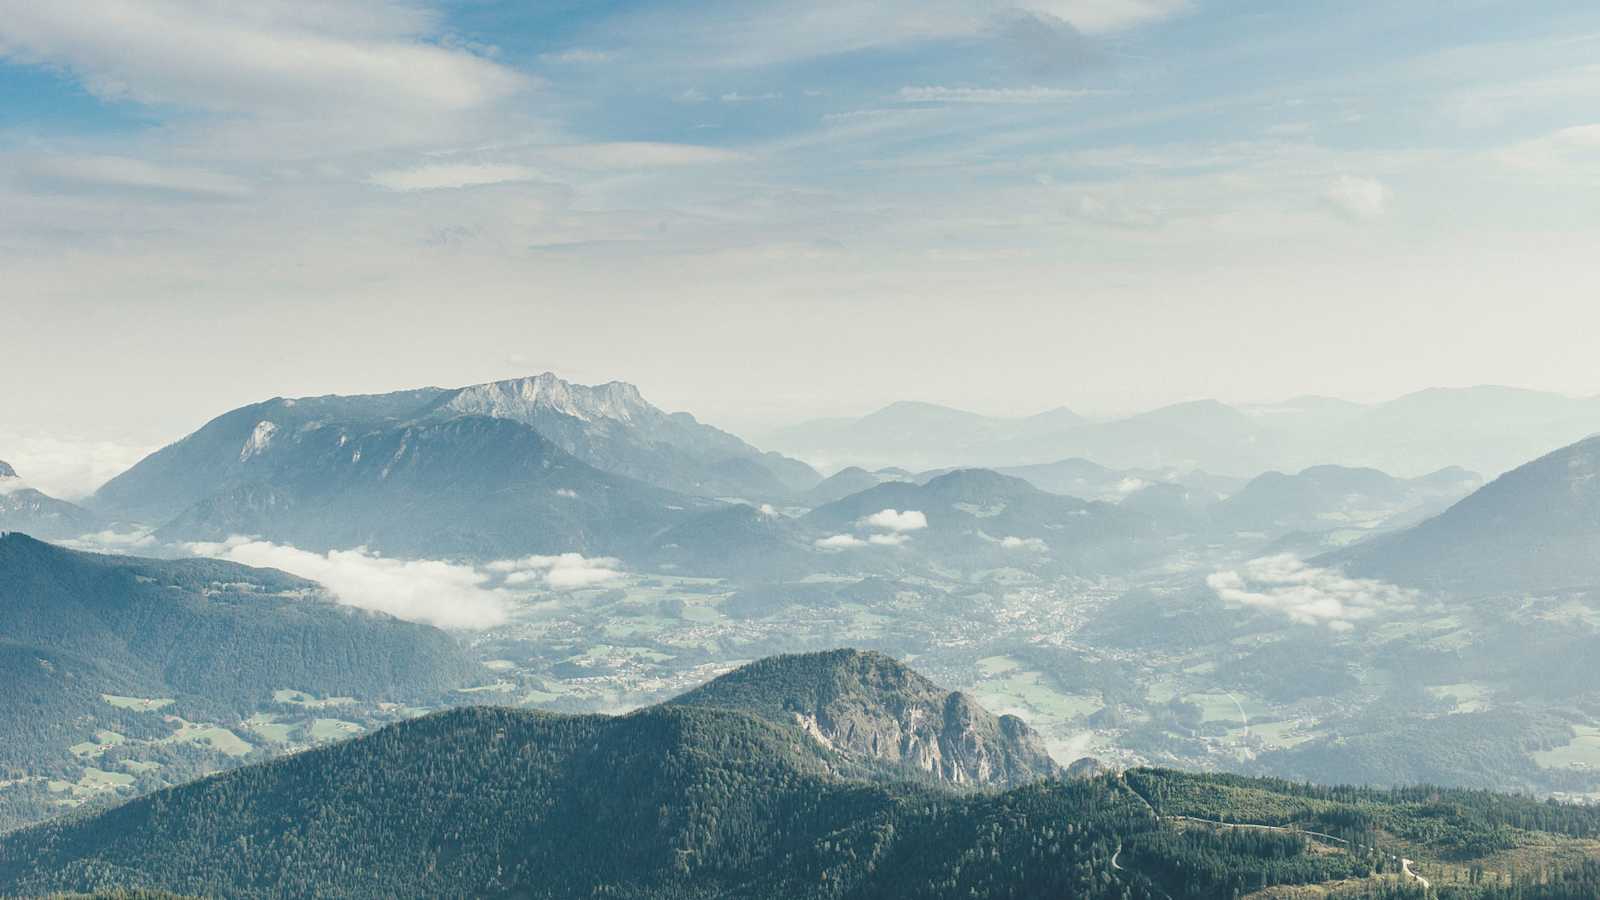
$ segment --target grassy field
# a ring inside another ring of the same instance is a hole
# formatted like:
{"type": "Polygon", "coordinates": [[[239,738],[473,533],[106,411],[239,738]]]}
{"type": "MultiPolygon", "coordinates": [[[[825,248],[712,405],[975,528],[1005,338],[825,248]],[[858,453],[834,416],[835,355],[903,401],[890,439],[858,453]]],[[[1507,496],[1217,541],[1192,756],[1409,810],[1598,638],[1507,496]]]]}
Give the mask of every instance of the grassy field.
{"type": "Polygon", "coordinates": [[[287,743],[294,728],[292,724],[281,722],[278,716],[265,713],[259,713],[245,720],[244,726],[255,735],[273,743],[287,743]]]}
{"type": "Polygon", "coordinates": [[[1546,768],[1584,768],[1592,770],[1600,769],[1600,729],[1593,726],[1574,726],[1577,736],[1567,745],[1547,751],[1537,752],[1532,755],[1537,764],[1546,768]]]}
{"type": "Polygon", "coordinates": [[[311,725],[309,731],[311,738],[319,741],[330,740],[340,740],[361,734],[365,729],[359,724],[331,718],[316,718],[311,725]]]}
{"type": "Polygon", "coordinates": [[[215,725],[193,723],[176,716],[172,716],[167,719],[177,726],[177,730],[171,735],[163,739],[157,743],[186,743],[210,748],[229,756],[240,757],[247,755],[253,750],[253,746],[228,729],[215,725]]]}
{"type": "Polygon", "coordinates": [[[168,698],[151,698],[151,699],[103,694],[102,699],[113,706],[118,708],[145,712],[159,710],[174,703],[176,699],[168,698]]]}

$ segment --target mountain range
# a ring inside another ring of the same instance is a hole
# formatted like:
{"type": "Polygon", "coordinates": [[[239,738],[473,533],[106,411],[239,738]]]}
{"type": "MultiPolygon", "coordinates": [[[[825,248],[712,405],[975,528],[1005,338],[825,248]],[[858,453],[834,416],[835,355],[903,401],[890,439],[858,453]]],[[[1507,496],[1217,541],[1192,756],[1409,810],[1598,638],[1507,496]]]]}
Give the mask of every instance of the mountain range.
{"type": "Polygon", "coordinates": [[[1187,402],[1119,418],[1093,421],[1060,409],[1036,416],[1010,419],[983,416],[924,403],[897,403],[858,419],[829,419],[787,427],[764,434],[765,442],[778,450],[834,468],[855,465],[869,470],[892,465],[915,469],[981,466],[995,468],[1041,465],[1076,457],[1116,469],[1198,469],[1229,477],[1248,478],[1273,469],[1295,471],[1321,464],[1376,468],[1410,478],[1455,465],[1494,476],[1550,449],[1600,432],[1600,398],[1581,398],[1503,387],[1427,389],[1383,403],[1367,405],[1320,397],[1303,397],[1276,404],[1232,406],[1212,400],[1187,402]]]}

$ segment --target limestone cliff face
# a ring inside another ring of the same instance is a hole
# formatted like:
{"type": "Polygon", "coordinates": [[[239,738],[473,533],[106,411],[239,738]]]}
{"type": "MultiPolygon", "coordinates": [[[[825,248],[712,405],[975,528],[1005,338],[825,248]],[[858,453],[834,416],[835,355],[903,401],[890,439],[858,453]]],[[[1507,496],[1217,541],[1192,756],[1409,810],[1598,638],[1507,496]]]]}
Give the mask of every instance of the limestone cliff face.
{"type": "Polygon", "coordinates": [[[946,691],[886,655],[844,650],[825,653],[775,657],[734,671],[679,699],[674,703],[744,709],[776,721],[796,725],[823,745],[849,756],[908,766],[952,784],[1009,787],[1060,774],[1035,732],[1018,717],[993,715],[963,693],[946,691]]]}

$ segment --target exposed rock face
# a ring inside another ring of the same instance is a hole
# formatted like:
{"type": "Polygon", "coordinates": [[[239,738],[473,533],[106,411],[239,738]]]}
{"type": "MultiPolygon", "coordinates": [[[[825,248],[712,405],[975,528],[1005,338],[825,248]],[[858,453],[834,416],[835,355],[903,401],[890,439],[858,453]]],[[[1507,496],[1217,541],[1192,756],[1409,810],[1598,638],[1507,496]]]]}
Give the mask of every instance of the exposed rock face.
{"type": "Polygon", "coordinates": [[[774,721],[795,724],[825,746],[848,755],[915,768],[952,784],[1010,787],[1061,774],[1034,731],[1018,717],[993,715],[963,693],[946,691],[900,663],[881,653],[842,650],[823,653],[774,657],[743,667],[673,701],[678,704],[734,708],[756,713],[774,721]]]}
{"type": "Polygon", "coordinates": [[[1112,771],[1110,767],[1095,757],[1082,757],[1070,764],[1066,770],[1066,776],[1071,779],[1091,779],[1112,771]]]}

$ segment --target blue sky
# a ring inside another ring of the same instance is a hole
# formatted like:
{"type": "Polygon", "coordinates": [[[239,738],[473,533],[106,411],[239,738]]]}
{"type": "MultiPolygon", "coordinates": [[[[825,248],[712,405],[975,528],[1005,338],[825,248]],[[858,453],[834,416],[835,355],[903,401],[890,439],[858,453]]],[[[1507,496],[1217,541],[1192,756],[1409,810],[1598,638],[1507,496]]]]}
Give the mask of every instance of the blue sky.
{"type": "Polygon", "coordinates": [[[905,397],[1011,414],[1063,405],[1111,412],[1206,396],[1249,402],[1311,392],[1372,400],[1435,384],[1509,383],[1585,395],[1600,392],[1590,336],[1600,327],[1592,253],[1600,238],[1600,9],[1591,2],[1257,2],[1253,0],[1009,0],[506,2],[115,0],[84,4],[0,0],[0,256],[7,318],[27,322],[29,339],[0,360],[7,385],[50,377],[57,389],[0,398],[0,419],[39,434],[71,431],[137,442],[174,438],[214,413],[261,397],[471,382],[550,368],[579,380],[632,379],[655,401],[737,426],[856,411],[905,397]]]}

